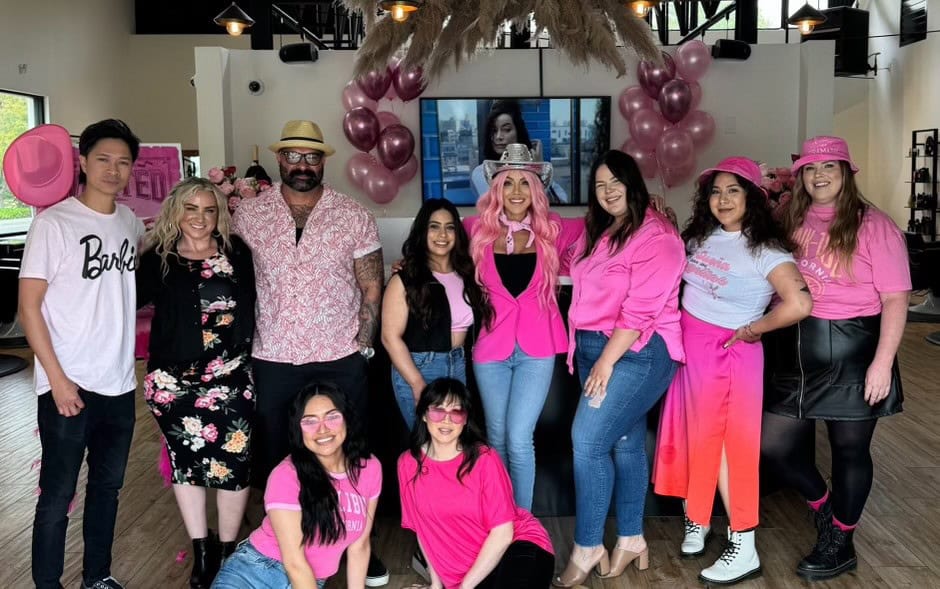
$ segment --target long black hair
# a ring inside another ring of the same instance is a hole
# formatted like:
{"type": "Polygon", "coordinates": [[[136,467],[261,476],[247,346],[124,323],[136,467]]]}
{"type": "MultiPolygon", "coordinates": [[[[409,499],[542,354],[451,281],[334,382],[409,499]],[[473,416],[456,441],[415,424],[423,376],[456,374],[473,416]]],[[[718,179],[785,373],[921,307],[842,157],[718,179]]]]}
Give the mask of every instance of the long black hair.
{"type": "Polygon", "coordinates": [[[348,479],[354,488],[358,485],[359,476],[369,456],[361,423],[346,395],[332,383],[311,383],[302,389],[295,398],[290,411],[288,426],[290,456],[300,484],[299,501],[301,508],[301,528],[305,545],[317,542],[324,544],[334,544],[345,536],[345,523],[332,477],[314,453],[305,445],[300,421],[304,414],[305,408],[310,399],[319,395],[329,398],[336,409],[343,415],[346,429],[346,437],[342,445],[348,479]]]}
{"type": "Polygon", "coordinates": [[[446,210],[452,216],[455,227],[455,244],[450,253],[450,261],[456,273],[462,278],[464,287],[463,296],[483,325],[489,325],[492,315],[492,310],[482,289],[476,281],[474,264],[470,252],[470,239],[462,224],[456,207],[449,200],[441,198],[433,198],[425,201],[416,216],[408,236],[402,246],[402,256],[401,277],[406,285],[406,299],[410,313],[415,314],[425,328],[429,326],[434,313],[442,310],[433,308],[429,303],[431,285],[434,281],[428,260],[428,232],[431,215],[439,210],[446,210]]]}
{"type": "MultiPolygon", "coordinates": [[[[765,193],[752,182],[741,176],[733,174],[739,184],[745,191],[745,211],[740,230],[747,240],[749,250],[755,253],[763,247],[789,252],[794,251],[795,246],[780,223],[774,218],[765,193]]],[[[710,197],[718,171],[699,182],[693,205],[693,213],[681,234],[688,251],[693,251],[703,243],[707,237],[713,233],[720,224],[710,210],[710,197]]]]}
{"type": "Polygon", "coordinates": [[[505,114],[511,117],[516,133],[516,143],[520,143],[532,148],[530,137],[523,119],[521,109],[518,101],[510,99],[503,99],[494,101],[487,116],[484,128],[485,132],[483,144],[483,160],[499,160],[500,156],[493,147],[493,137],[495,130],[495,122],[498,117],[505,114]]]}
{"type": "Polygon", "coordinates": [[[448,401],[459,404],[463,410],[467,411],[468,418],[458,439],[458,443],[463,453],[463,458],[457,472],[459,482],[472,470],[480,454],[481,448],[486,445],[486,437],[481,427],[477,408],[467,387],[461,381],[451,378],[438,378],[425,386],[416,407],[416,420],[412,429],[410,452],[418,464],[413,482],[422,471],[422,466],[425,459],[424,449],[431,441],[428,425],[423,419],[427,414],[430,407],[445,405],[448,401]]]}
{"type": "Polygon", "coordinates": [[[588,180],[588,210],[585,218],[587,247],[581,259],[589,257],[605,231],[613,225],[615,218],[602,208],[598,200],[595,183],[596,173],[600,167],[606,165],[614,177],[624,184],[625,194],[627,202],[627,217],[622,225],[611,235],[610,248],[611,253],[620,250],[629,238],[641,225],[650,202],[650,197],[640,169],[632,157],[620,150],[608,150],[593,162],[588,180]]]}

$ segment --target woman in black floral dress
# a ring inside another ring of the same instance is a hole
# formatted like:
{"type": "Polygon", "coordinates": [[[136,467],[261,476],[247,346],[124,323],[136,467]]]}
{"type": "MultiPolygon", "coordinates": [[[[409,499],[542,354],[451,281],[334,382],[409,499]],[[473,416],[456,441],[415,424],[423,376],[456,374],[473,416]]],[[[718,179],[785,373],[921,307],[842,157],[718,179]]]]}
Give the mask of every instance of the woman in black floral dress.
{"type": "Polygon", "coordinates": [[[167,198],[147,242],[153,247],[142,253],[137,271],[138,305],[154,304],[144,396],[164,435],[171,464],[174,493],[193,546],[195,562],[190,582],[192,588],[209,587],[224,555],[233,551],[248,496],[249,448],[254,401],[250,365],[250,348],[254,325],[255,287],[250,250],[237,236],[230,234],[230,219],[224,195],[208,180],[193,178],[179,183],[167,198]],[[217,489],[220,543],[209,533],[206,514],[206,488],[217,489]]]}

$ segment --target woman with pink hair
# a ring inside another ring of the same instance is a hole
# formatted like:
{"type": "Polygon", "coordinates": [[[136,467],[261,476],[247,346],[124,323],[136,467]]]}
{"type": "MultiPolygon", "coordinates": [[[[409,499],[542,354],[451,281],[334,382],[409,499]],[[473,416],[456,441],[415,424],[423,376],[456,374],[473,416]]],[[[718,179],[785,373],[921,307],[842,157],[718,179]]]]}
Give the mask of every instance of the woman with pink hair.
{"type": "Polygon", "coordinates": [[[528,148],[520,143],[507,146],[499,161],[484,161],[484,172],[491,188],[477,201],[479,216],[467,219],[465,224],[471,237],[471,252],[476,268],[476,278],[485,291],[493,311],[493,317],[483,325],[473,352],[473,365],[485,412],[488,438],[508,468],[517,505],[531,511],[535,476],[533,433],[547,396],[557,355],[567,350],[567,334],[556,299],[559,272],[564,270],[566,254],[583,232],[583,219],[564,219],[550,211],[545,189],[551,182],[552,168],[550,163],[534,161],[528,148]]]}

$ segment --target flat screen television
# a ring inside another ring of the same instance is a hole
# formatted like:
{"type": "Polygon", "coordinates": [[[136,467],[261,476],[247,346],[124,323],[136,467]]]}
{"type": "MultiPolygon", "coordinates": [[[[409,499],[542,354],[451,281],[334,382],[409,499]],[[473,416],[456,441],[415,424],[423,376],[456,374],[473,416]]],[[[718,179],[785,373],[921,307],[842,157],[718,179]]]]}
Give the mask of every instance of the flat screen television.
{"type": "Polygon", "coordinates": [[[542,159],[553,164],[553,180],[548,193],[553,205],[582,205],[586,203],[590,168],[595,158],[610,147],[610,97],[598,97],[483,98],[420,98],[420,113],[422,165],[422,191],[424,199],[445,197],[458,206],[473,206],[486,187],[482,172],[482,162],[487,159],[497,159],[504,143],[523,142],[526,135],[530,145],[542,159]]]}

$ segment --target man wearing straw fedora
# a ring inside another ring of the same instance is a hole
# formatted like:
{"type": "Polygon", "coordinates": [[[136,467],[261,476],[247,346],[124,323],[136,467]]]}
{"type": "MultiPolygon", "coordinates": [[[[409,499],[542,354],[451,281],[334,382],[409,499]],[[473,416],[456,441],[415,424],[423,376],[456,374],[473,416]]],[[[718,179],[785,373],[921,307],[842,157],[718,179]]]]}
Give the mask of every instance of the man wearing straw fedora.
{"type": "MultiPolygon", "coordinates": [[[[285,123],[279,141],[269,146],[277,158],[281,180],[254,199],[243,200],[234,216],[234,229],[253,250],[257,283],[257,330],[252,351],[257,408],[253,439],[252,485],[263,490],[268,474],[288,454],[287,427],[288,411],[295,394],[312,380],[332,381],[345,391],[358,414],[364,419],[367,407],[367,361],[375,354],[372,346],[377,327],[384,273],[381,245],[373,215],[360,203],[323,183],[325,160],[335,152],[315,122],[294,119],[285,123]]],[[[365,585],[373,588],[388,583],[388,572],[377,558],[372,557],[365,585]]]]}

